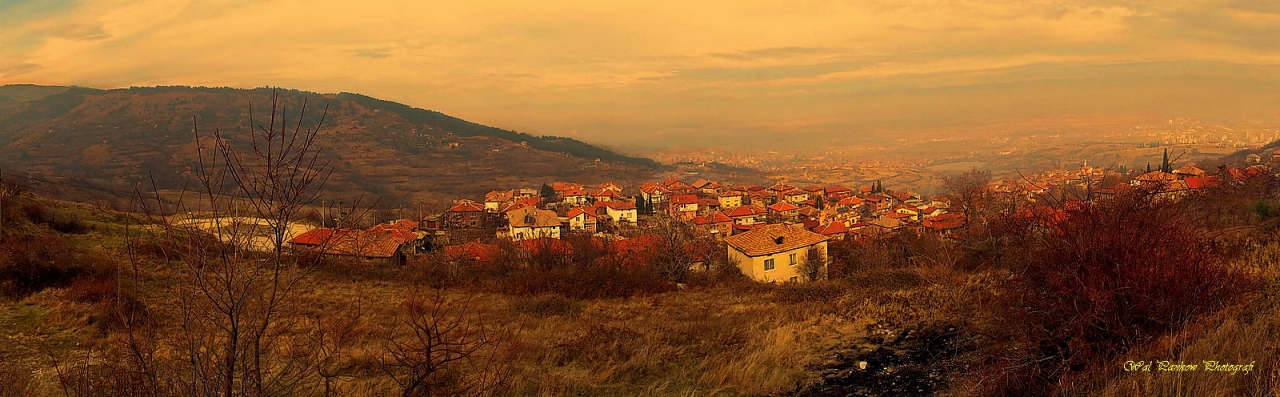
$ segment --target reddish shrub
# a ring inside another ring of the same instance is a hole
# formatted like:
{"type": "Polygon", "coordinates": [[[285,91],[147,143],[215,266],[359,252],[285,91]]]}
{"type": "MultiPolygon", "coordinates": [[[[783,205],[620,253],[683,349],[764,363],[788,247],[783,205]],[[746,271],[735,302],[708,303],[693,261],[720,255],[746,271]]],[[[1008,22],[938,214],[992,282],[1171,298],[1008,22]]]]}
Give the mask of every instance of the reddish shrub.
{"type": "Polygon", "coordinates": [[[1082,203],[1063,209],[1027,211],[1008,219],[1010,233],[1004,236],[1012,249],[1026,251],[1017,257],[1025,259],[1013,270],[1001,307],[1008,322],[997,327],[1007,332],[1006,345],[987,361],[987,370],[997,372],[999,380],[983,393],[995,395],[1043,394],[1045,386],[1095,365],[1100,365],[1132,346],[1147,343],[1189,321],[1224,307],[1259,285],[1254,278],[1227,265],[1225,257],[1215,247],[1212,237],[1181,205],[1136,192],[1092,203],[1082,203]]]}

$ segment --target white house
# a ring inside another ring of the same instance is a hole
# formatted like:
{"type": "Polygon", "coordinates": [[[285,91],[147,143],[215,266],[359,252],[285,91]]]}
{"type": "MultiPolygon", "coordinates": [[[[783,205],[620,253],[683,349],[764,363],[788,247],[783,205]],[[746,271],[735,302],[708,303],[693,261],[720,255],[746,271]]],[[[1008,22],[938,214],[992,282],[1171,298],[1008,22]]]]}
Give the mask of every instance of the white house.
{"type": "Polygon", "coordinates": [[[561,226],[558,215],[554,211],[538,209],[534,207],[526,206],[506,213],[508,220],[508,236],[513,240],[518,241],[543,237],[560,238],[561,226]]]}
{"type": "Polygon", "coordinates": [[[804,281],[804,277],[799,269],[811,252],[820,254],[823,258],[827,258],[827,243],[829,237],[809,231],[798,225],[769,224],[756,229],[724,238],[728,246],[728,257],[731,262],[736,262],[744,274],[757,281],[770,282],[804,281]]]}
{"type": "Polygon", "coordinates": [[[574,208],[567,213],[569,230],[574,231],[587,231],[593,233],[597,230],[597,216],[593,213],[583,209],[584,208],[574,208]]]}
{"type": "Polygon", "coordinates": [[[612,201],[599,204],[605,207],[607,216],[616,224],[628,223],[634,225],[637,219],[637,210],[634,203],[623,201],[612,201]]]}

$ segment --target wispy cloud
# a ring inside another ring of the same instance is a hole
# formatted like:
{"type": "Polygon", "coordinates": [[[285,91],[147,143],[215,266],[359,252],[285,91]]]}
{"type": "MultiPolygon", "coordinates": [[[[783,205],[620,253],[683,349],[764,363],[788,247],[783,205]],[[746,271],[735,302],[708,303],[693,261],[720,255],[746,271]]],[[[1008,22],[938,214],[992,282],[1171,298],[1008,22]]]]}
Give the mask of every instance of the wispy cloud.
{"type": "MultiPolygon", "coordinates": [[[[277,85],[320,91],[355,91],[438,110],[487,123],[548,135],[572,131],[588,139],[639,141],[648,133],[663,132],[670,138],[738,129],[837,132],[863,122],[949,114],[943,107],[960,107],[1001,117],[1001,109],[984,110],[973,104],[1002,103],[1002,96],[1030,98],[1018,105],[1029,108],[1064,109],[1061,104],[1038,100],[1026,90],[1072,77],[1083,83],[1105,81],[1143,97],[1156,87],[1107,66],[1151,62],[1216,73],[1225,69],[1280,66],[1280,4],[1265,0],[1114,1],[1088,0],[878,0],[854,2],[803,0],[781,3],[762,0],[694,2],[570,2],[566,0],[467,2],[353,2],[342,0],[284,0],[250,1],[142,0],[126,3],[108,0],[0,1],[0,83],[74,84],[103,87],[155,84],[182,84],[251,87],[277,85]],[[934,97],[935,90],[954,91],[971,86],[969,97],[948,94],[934,97]],[[869,95],[896,95],[893,100],[879,100],[869,95]]],[[[1171,72],[1154,75],[1168,86],[1188,85],[1171,72]]],[[[1259,92],[1276,87],[1267,83],[1231,89],[1259,92]]]]}

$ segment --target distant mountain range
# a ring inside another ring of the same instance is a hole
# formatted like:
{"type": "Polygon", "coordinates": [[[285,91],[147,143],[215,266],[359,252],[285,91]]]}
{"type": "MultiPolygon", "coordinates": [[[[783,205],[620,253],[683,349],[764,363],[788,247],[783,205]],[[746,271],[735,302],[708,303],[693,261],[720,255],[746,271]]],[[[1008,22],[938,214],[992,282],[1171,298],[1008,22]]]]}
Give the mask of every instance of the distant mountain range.
{"type": "MultiPolygon", "coordinates": [[[[302,125],[315,125],[326,105],[329,110],[317,141],[334,172],[326,189],[338,195],[370,194],[404,201],[422,194],[473,195],[492,189],[536,186],[559,179],[588,183],[610,180],[624,182],[647,179],[665,167],[650,159],[627,156],[570,138],[533,135],[481,125],[432,111],[352,93],[324,94],[281,89],[277,91],[295,123],[304,99],[308,103],[302,125]]],[[[122,188],[153,175],[162,189],[176,189],[191,181],[188,171],[196,162],[193,120],[205,135],[219,128],[230,141],[247,147],[250,101],[259,125],[269,113],[272,89],[161,87],[104,90],[76,87],[0,85],[0,166],[6,174],[30,173],[47,178],[68,179],[103,188],[122,188]]]]}

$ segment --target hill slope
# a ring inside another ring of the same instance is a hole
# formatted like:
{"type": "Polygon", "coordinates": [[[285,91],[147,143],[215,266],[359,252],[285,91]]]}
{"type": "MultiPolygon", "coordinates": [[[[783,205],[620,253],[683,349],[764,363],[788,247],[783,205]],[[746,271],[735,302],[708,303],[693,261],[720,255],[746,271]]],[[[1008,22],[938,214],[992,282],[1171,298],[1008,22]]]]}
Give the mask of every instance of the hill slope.
{"type": "MultiPolygon", "coordinates": [[[[407,200],[420,194],[470,195],[491,189],[538,185],[552,180],[565,179],[590,183],[607,180],[630,181],[648,176],[661,166],[649,159],[628,157],[569,138],[542,137],[480,125],[439,113],[356,94],[321,94],[291,90],[278,91],[294,122],[304,100],[309,104],[302,125],[315,125],[326,105],[329,111],[317,142],[335,172],[327,189],[339,195],[372,194],[395,200],[407,200]]],[[[260,125],[269,116],[271,89],[253,89],[166,87],[102,90],[74,87],[42,87],[25,85],[0,87],[0,163],[6,173],[24,173],[82,180],[101,187],[127,187],[153,172],[162,189],[179,188],[191,179],[183,173],[196,164],[193,121],[204,135],[219,128],[232,142],[247,145],[250,102],[260,125]]]]}

